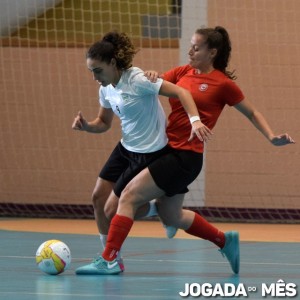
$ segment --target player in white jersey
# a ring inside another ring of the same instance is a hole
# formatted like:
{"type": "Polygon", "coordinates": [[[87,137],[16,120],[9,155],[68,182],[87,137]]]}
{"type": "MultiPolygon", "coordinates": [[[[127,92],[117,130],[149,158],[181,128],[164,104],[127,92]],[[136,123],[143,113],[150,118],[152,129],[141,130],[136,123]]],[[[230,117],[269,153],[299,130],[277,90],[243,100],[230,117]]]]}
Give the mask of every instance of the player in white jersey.
{"type": "MultiPolygon", "coordinates": [[[[88,122],[83,116],[81,112],[75,117],[72,128],[76,130],[98,133],[106,132],[111,126],[115,114],[121,119],[122,138],[114,150],[99,174],[92,196],[95,217],[103,247],[105,244],[110,222],[106,216],[116,211],[116,207],[105,205],[107,201],[116,204],[123,190],[129,181],[143,169],[160,156],[168,153],[167,139],[165,131],[166,127],[166,119],[159,101],[158,95],[178,98],[184,107],[191,122],[191,135],[190,139],[195,138],[206,141],[212,133],[201,121],[194,101],[190,93],[186,90],[166,81],[159,80],[155,83],[148,81],[141,70],[132,66],[132,59],[136,52],[135,48],[126,33],[110,32],[103,37],[101,41],[97,42],[91,46],[86,55],[87,68],[93,73],[93,78],[101,85],[99,93],[100,97],[100,106],[98,115],[95,120],[88,122]]],[[[150,206],[146,206],[139,211],[136,216],[146,216],[150,206]]],[[[123,267],[120,251],[118,259],[121,269],[125,267],[123,267]]]]}
{"type": "Polygon", "coordinates": [[[126,149],[133,152],[144,153],[154,152],[163,148],[167,143],[167,137],[165,132],[166,128],[166,118],[162,107],[157,97],[163,81],[159,80],[154,84],[147,80],[142,70],[136,67],[132,67],[123,72],[118,84],[114,86],[111,84],[105,87],[102,85],[99,91],[100,97],[100,105],[107,109],[112,109],[115,114],[121,119],[122,135],[121,143],[126,149]]]}

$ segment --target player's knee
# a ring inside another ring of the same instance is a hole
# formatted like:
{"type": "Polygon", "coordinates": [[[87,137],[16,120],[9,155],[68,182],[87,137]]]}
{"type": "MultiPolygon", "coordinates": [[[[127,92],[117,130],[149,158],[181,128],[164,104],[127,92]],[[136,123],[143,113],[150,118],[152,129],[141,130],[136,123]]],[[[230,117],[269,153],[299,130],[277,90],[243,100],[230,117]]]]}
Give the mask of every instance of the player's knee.
{"type": "Polygon", "coordinates": [[[105,203],[105,201],[103,201],[102,197],[97,194],[98,193],[93,193],[92,196],[92,202],[94,210],[98,213],[96,214],[103,214],[105,203]]]}
{"type": "Polygon", "coordinates": [[[93,193],[91,198],[94,209],[97,209],[95,208],[99,207],[99,201],[100,203],[99,199],[100,200],[97,194],[95,193],[93,193]]]}
{"type": "Polygon", "coordinates": [[[105,217],[109,220],[111,220],[114,216],[116,213],[117,209],[118,208],[110,205],[105,205],[104,207],[104,211],[105,217]]]}
{"type": "Polygon", "coordinates": [[[130,205],[135,206],[139,204],[140,200],[142,197],[141,193],[139,193],[137,189],[135,189],[134,185],[130,184],[128,184],[124,189],[122,192],[120,199],[121,200],[119,200],[122,205],[130,205]]]}
{"type": "Polygon", "coordinates": [[[134,202],[136,201],[134,200],[138,198],[138,195],[133,186],[129,184],[124,189],[120,198],[120,202],[121,200],[123,204],[135,203],[134,202]]]}

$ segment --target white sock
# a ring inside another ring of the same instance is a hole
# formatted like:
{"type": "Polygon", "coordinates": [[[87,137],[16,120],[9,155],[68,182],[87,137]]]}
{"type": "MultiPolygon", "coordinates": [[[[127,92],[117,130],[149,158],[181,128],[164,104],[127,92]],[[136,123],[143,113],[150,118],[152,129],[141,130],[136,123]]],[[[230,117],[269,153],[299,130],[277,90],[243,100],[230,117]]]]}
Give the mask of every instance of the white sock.
{"type": "Polygon", "coordinates": [[[101,234],[100,232],[100,239],[103,249],[105,249],[107,239],[107,235],[101,234]]]}
{"type": "Polygon", "coordinates": [[[149,203],[149,210],[145,217],[157,216],[158,214],[155,202],[157,201],[155,200],[151,200],[149,203]]]}
{"type": "MultiPolygon", "coordinates": [[[[104,250],[105,248],[107,239],[107,235],[101,234],[100,232],[99,236],[100,234],[100,240],[103,247],[104,250]]],[[[120,250],[117,255],[117,259],[121,259],[122,258],[121,249],[120,250]]]]}

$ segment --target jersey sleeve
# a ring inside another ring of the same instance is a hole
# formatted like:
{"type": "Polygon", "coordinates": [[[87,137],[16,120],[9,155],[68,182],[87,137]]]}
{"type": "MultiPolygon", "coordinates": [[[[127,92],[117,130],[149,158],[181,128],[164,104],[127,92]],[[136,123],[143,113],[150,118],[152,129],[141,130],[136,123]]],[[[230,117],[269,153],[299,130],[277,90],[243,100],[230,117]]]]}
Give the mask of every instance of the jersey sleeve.
{"type": "Polygon", "coordinates": [[[229,79],[225,81],[223,87],[223,96],[224,94],[226,104],[230,106],[233,106],[237,104],[243,100],[244,99],[244,95],[240,88],[239,88],[237,84],[230,79],[229,79]]]}
{"type": "Polygon", "coordinates": [[[106,97],[105,88],[101,86],[99,89],[99,102],[101,106],[108,109],[111,108],[110,102],[106,100],[106,97]]]}
{"type": "Polygon", "coordinates": [[[146,95],[153,94],[158,95],[163,81],[161,78],[158,78],[156,82],[152,82],[145,77],[143,72],[136,74],[132,79],[130,85],[131,83],[132,88],[140,95],[146,95]]]}

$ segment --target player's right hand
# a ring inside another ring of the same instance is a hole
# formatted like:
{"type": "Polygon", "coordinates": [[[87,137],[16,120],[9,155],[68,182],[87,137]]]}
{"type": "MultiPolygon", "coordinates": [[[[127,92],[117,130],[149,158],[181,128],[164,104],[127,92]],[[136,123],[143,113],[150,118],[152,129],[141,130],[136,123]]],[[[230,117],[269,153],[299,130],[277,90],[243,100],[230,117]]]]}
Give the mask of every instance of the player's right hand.
{"type": "Polygon", "coordinates": [[[158,80],[157,79],[159,76],[158,72],[153,70],[148,70],[144,72],[144,76],[150,81],[154,83],[158,80]]]}
{"type": "Polygon", "coordinates": [[[211,138],[213,134],[212,131],[199,120],[192,123],[192,128],[190,136],[188,140],[189,143],[193,138],[197,136],[200,141],[203,142],[208,142],[211,138]]]}
{"type": "Polygon", "coordinates": [[[87,122],[82,115],[81,111],[79,111],[73,122],[72,127],[72,129],[77,130],[79,130],[84,131],[87,127],[87,122]]]}

